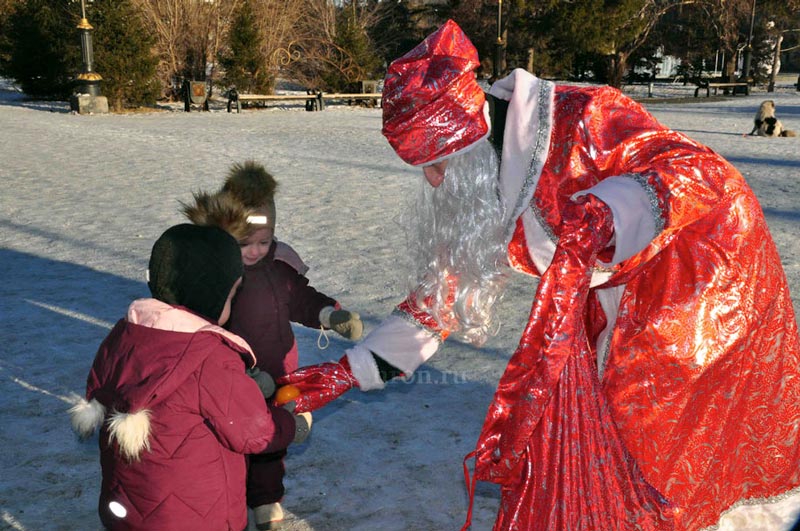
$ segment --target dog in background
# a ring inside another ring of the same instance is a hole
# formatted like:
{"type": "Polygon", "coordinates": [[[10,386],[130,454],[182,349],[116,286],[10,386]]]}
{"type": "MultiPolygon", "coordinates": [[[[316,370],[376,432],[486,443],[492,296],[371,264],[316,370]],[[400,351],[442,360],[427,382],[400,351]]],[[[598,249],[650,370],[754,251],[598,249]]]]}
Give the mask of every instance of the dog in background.
{"type": "Polygon", "coordinates": [[[754,118],[754,126],[752,131],[748,134],[767,137],[793,137],[797,136],[795,131],[784,128],[782,123],[777,118],[775,114],[775,105],[773,100],[764,100],[761,104],[754,118]]]}

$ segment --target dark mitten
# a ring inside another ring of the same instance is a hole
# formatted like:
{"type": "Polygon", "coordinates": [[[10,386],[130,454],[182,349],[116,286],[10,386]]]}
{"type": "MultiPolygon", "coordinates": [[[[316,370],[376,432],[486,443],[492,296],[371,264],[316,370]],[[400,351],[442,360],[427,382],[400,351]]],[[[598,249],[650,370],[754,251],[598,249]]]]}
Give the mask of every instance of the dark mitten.
{"type": "Polygon", "coordinates": [[[404,376],[404,373],[399,369],[390,364],[378,356],[373,353],[371,353],[375,361],[378,368],[379,374],[382,381],[387,382],[392,379],[397,377],[404,376]]]}
{"type": "Polygon", "coordinates": [[[357,340],[362,336],[363,330],[363,324],[358,313],[340,309],[332,311],[329,317],[330,328],[347,339],[357,340]]]}
{"type": "Polygon", "coordinates": [[[273,378],[267,373],[262,371],[256,367],[252,369],[247,369],[247,374],[256,382],[264,397],[267,398],[271,397],[274,393],[276,388],[273,378]]]}

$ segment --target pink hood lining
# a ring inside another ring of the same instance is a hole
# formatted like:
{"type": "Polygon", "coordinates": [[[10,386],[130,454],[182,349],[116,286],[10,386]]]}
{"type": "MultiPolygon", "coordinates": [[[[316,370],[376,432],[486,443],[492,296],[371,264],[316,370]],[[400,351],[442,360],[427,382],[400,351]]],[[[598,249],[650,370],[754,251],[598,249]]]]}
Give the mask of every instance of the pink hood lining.
{"type": "Polygon", "coordinates": [[[203,332],[215,333],[230,342],[238,346],[249,354],[251,361],[249,367],[254,367],[256,363],[256,358],[251,348],[244,339],[181,307],[173,306],[153,298],[136,299],[130,306],[127,313],[126,320],[131,323],[158,330],[192,333],[203,332]]]}
{"type": "Polygon", "coordinates": [[[209,332],[221,336],[235,345],[239,346],[249,354],[251,359],[250,368],[255,367],[256,357],[253,351],[244,339],[179,306],[173,306],[156,299],[137,299],[131,303],[126,320],[130,323],[149,328],[174,332],[184,332],[192,334],[198,332],[209,332]]]}
{"type": "MultiPolygon", "coordinates": [[[[73,429],[83,439],[95,432],[104,422],[108,423],[110,441],[117,441],[121,455],[130,462],[139,460],[142,453],[150,448],[150,410],[141,409],[133,413],[127,412],[107,411],[106,407],[95,398],[89,401],[82,397],[69,411],[73,429]]],[[[251,366],[255,366],[256,358],[246,341],[240,337],[183,308],[170,305],[155,299],[137,299],[130,305],[126,318],[129,323],[153,329],[188,333],[209,332],[219,335],[227,341],[240,347],[250,355],[252,361],[251,366]]]]}

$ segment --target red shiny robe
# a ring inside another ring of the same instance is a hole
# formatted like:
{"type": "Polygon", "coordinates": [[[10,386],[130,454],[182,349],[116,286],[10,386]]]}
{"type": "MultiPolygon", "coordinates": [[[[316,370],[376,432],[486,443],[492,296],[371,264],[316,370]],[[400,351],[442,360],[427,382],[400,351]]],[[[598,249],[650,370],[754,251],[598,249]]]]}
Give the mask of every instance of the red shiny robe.
{"type": "MultiPolygon", "coordinates": [[[[476,448],[476,477],[503,485],[496,530],[585,530],[662,529],[697,530],[715,525],[724,511],[736,506],[780,499],[800,487],[800,354],[796,320],[782,266],[757,199],[737,170],[713,151],[676,132],[668,130],[635,103],[611,88],[558,87],[541,99],[552,111],[541,115],[552,129],[540,173],[532,170],[521,190],[533,186],[532,197],[521,213],[536,218],[556,242],[563,232],[562,210],[572,194],[592,188],[608,177],[634,174],[652,194],[654,215],[660,219],[659,232],[645,248],[613,267],[607,282],[589,288],[579,264],[592,256],[571,257],[569,248],[559,247],[550,258],[557,267],[538,271],[530,235],[518,218],[508,250],[513,268],[542,278],[526,331],[500,382],[476,448]],[[605,315],[597,294],[616,287],[621,293],[616,315],[605,315]],[[610,319],[614,327],[598,368],[598,335],[610,319]]],[[[432,325],[406,301],[398,309],[411,313],[428,327],[432,325]]]]}
{"type": "MultiPolygon", "coordinates": [[[[800,339],[784,272],[758,201],[737,170],[710,149],[661,125],[639,105],[611,88],[554,86],[520,70],[492,85],[491,95],[508,100],[499,181],[500,195],[508,209],[509,261],[514,269],[541,278],[521,340],[500,381],[475,449],[475,478],[501,484],[501,505],[494,529],[529,531],[692,531],[716,527],[722,515],[746,508],[758,518],[767,509],[800,500],[800,339]],[[571,204],[574,194],[589,192],[612,212],[614,240],[611,259],[596,232],[606,214],[603,208],[577,218],[571,204]]],[[[288,383],[310,382],[306,409],[316,408],[356,385],[366,390],[382,387],[372,353],[409,375],[433,354],[447,333],[410,298],[348,353],[345,362],[300,369],[288,383]]],[[[768,525],[746,525],[746,529],[774,529],[768,525]]]]}
{"type": "MultiPolygon", "coordinates": [[[[642,176],[653,190],[665,226],[646,248],[616,266],[608,282],[588,290],[578,274],[554,275],[555,287],[540,285],[530,322],[500,383],[477,447],[477,476],[504,485],[502,505],[495,529],[658,529],[671,512],[676,530],[698,530],[716,524],[722,512],[739,504],[775,499],[800,486],[800,349],[796,322],[783,269],[758,201],[737,170],[708,148],[662,126],[638,105],[612,89],[558,87],[554,94],[550,146],[531,204],[557,237],[560,233],[562,207],[574,192],[590,188],[607,177],[631,174],[642,176]],[[586,350],[597,360],[596,339],[605,317],[593,293],[609,286],[624,286],[600,381],[586,375],[586,350]],[[583,293],[588,303],[580,316],[552,301],[571,289],[583,293]],[[648,484],[672,505],[635,514],[654,500],[648,484]],[[617,463],[605,470],[592,459],[599,455],[616,457],[617,463]],[[544,333],[554,320],[563,336],[554,339],[544,333]],[[615,477],[591,478],[599,469],[615,477]],[[609,420],[615,428],[597,435],[609,420]],[[597,515],[598,506],[613,512],[597,515]],[[524,412],[514,415],[521,402],[524,412]]],[[[520,221],[508,249],[512,265],[520,271],[538,276],[520,221]]]]}

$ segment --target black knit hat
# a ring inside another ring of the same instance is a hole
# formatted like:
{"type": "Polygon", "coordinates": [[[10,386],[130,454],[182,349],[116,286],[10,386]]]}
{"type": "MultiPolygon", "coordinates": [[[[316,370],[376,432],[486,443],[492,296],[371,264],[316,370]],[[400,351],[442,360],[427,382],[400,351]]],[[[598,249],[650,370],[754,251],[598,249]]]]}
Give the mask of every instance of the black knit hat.
{"type": "Polygon", "coordinates": [[[148,285],[153,297],[169,304],[183,306],[217,323],[231,289],[243,272],[240,249],[235,239],[219,227],[181,224],[172,227],[165,231],[154,244],[150,258],[148,285]]]}

